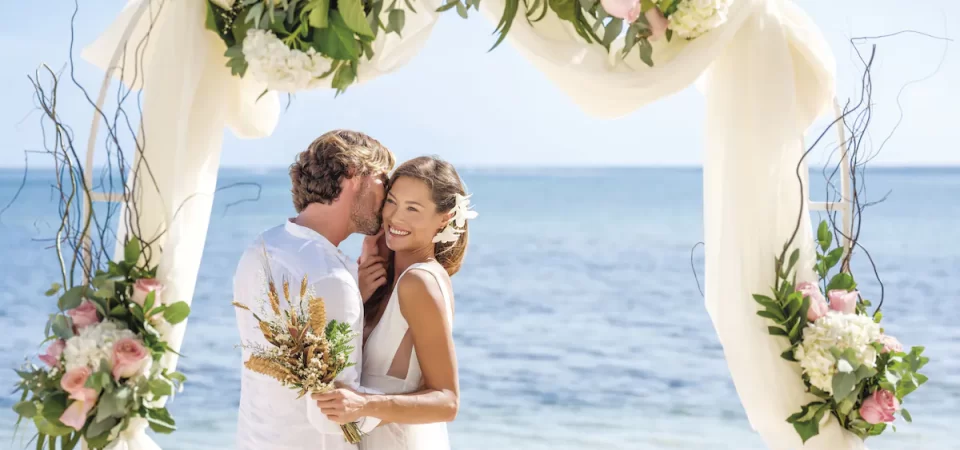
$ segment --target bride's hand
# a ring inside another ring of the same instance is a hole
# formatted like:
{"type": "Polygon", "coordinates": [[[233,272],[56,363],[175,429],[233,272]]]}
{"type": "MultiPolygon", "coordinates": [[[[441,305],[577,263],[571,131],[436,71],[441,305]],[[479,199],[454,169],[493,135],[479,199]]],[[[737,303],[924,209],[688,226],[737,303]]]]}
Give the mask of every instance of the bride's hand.
{"type": "Polygon", "coordinates": [[[383,286],[386,282],[386,269],[385,258],[378,256],[368,256],[359,269],[358,274],[360,291],[363,302],[366,303],[379,287],[383,286]]]}
{"type": "Polygon", "coordinates": [[[361,254],[358,260],[358,265],[363,265],[369,257],[376,256],[387,257],[389,250],[386,245],[384,230],[382,228],[377,234],[370,236],[366,236],[363,241],[361,250],[361,254]]]}
{"type": "Polygon", "coordinates": [[[322,413],[330,420],[339,424],[346,424],[356,422],[359,418],[364,416],[363,410],[367,402],[365,397],[353,390],[338,383],[338,388],[330,392],[323,394],[312,394],[311,398],[315,400],[322,413]]]}

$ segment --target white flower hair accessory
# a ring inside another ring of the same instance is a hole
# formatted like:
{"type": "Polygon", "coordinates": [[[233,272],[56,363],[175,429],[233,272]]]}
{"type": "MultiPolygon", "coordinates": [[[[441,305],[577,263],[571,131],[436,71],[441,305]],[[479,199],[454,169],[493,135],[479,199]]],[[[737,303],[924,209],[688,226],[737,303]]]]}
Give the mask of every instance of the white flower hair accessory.
{"type": "Polygon", "coordinates": [[[438,233],[433,239],[433,243],[450,243],[457,242],[464,232],[464,228],[467,220],[471,220],[478,217],[478,213],[469,209],[470,205],[470,196],[465,196],[460,194],[456,194],[456,204],[451,211],[453,215],[445,228],[438,233]]]}

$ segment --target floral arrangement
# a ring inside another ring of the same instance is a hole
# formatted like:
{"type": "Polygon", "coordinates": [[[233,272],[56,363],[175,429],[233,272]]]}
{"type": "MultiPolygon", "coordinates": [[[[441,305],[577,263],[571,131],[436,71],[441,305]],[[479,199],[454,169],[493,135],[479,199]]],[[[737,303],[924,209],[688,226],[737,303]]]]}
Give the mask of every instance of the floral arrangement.
{"type": "MultiPolygon", "coordinates": [[[[371,59],[374,55],[373,43],[381,32],[402,34],[407,10],[417,13],[410,0],[404,0],[405,8],[395,0],[389,3],[384,0],[208,0],[206,26],[220,37],[227,45],[228,66],[234,75],[251,77],[265,84],[267,89],[289,93],[329,85],[340,93],[357,80],[358,66],[363,58],[371,59]]],[[[549,10],[570,24],[588,42],[601,44],[609,50],[612,43],[622,36],[625,40],[621,55],[626,56],[636,47],[643,62],[653,66],[651,40],[672,39],[674,34],[686,39],[694,39],[725,23],[732,0],[598,0],[507,0],[497,31],[500,35],[494,48],[504,40],[523,3],[527,20],[535,22],[543,19],[549,10]]],[[[480,0],[448,0],[438,11],[456,10],[465,19],[470,8],[479,9],[480,0]]]]}
{"type": "MultiPolygon", "coordinates": [[[[302,278],[298,297],[291,297],[289,280],[283,279],[281,287],[286,305],[281,306],[281,297],[269,268],[266,250],[264,256],[264,266],[266,277],[266,291],[259,308],[260,314],[253,313],[249,306],[234,302],[233,306],[252,312],[260,330],[270,347],[255,344],[243,345],[253,353],[244,364],[247,369],[272,377],[285,386],[299,391],[299,398],[311,393],[325,393],[335,388],[334,379],[345,369],[352,366],[347,359],[354,348],[349,345],[354,336],[349,324],[334,321],[327,322],[324,301],[309,290],[307,277],[302,278]]],[[[354,444],[360,442],[362,436],[358,426],[353,423],[341,425],[346,440],[354,444]]]]}
{"type": "MultiPolygon", "coordinates": [[[[726,23],[729,9],[734,0],[520,0],[506,0],[505,10],[497,29],[500,35],[494,47],[504,40],[523,3],[526,17],[531,22],[542,20],[549,10],[561,19],[570,23],[578,34],[587,42],[601,44],[610,51],[613,42],[620,38],[625,39],[621,53],[624,58],[636,48],[642,61],[650,66],[654,65],[652,57],[653,51],[652,41],[663,39],[671,41],[674,35],[690,41],[726,23]]],[[[481,0],[447,0],[441,11],[455,8],[461,16],[466,17],[470,6],[476,8],[481,0]]]]}
{"type": "MultiPolygon", "coordinates": [[[[218,34],[227,45],[228,66],[234,75],[249,76],[267,85],[267,89],[291,93],[328,84],[340,93],[357,80],[357,65],[362,58],[373,59],[374,51],[372,45],[380,30],[400,34],[404,24],[405,12],[395,1],[388,6],[383,0],[208,0],[207,27],[218,34]]],[[[405,0],[408,8],[415,12],[409,0],[405,0]]]]}
{"type": "Polygon", "coordinates": [[[834,415],[843,427],[863,439],[881,434],[898,414],[908,422],[912,421],[909,412],[901,407],[904,398],[929,379],[918,371],[929,361],[922,354],[924,347],[912,347],[908,353],[895,337],[885,334],[880,324],[883,317],[878,308],[871,316],[867,310],[872,304],[862,297],[849,270],[841,270],[828,279],[828,275],[845,254],[842,246],[831,249],[834,240],[827,221],[819,224],[816,271],[820,283],[807,282],[797,283],[794,268],[799,258],[799,250],[794,250],[785,265],[786,249],[776,262],[776,284],[773,289],[773,297],[754,295],[754,299],[763,307],[757,314],[774,322],[769,328],[770,334],[788,339],[791,346],[781,356],[800,365],[804,382],[809,392],[818,398],[787,419],[805,442],[819,433],[819,425],[826,414],[834,415]]]}
{"type": "Polygon", "coordinates": [[[32,420],[37,429],[37,449],[48,443],[53,450],[59,437],[62,450],[72,449],[83,439],[88,449],[102,449],[113,443],[134,420],[145,420],[156,433],[170,433],[176,429],[175,422],[165,407],[156,405],[158,401],[180,390],[185,379],[182,374],[165,370],[160,363],[161,358],[173,351],[161,337],[160,329],[184,321],[191,310],[185,302],[166,303],[163,297],[164,285],[156,279],[156,269],[138,265],[141,255],[140,240],[131,238],[125,246],[124,259],[118,262],[109,261],[107,270],[98,270],[90,282],[64,289],[60,284],[55,284],[45,293],[50,297],[62,292],[58,301],[58,312],[50,316],[45,332],[47,348],[39,358],[46,367],[28,363],[17,372],[20,378],[16,391],[22,391],[21,400],[12,407],[19,416],[18,426],[23,419],[32,420]]]}

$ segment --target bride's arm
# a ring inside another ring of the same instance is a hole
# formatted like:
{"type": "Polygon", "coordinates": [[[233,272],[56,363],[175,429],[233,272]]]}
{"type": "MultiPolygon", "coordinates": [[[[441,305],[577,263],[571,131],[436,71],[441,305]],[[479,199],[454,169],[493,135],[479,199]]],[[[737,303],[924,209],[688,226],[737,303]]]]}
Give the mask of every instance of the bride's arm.
{"type": "Polygon", "coordinates": [[[459,387],[456,358],[451,325],[447,318],[447,306],[436,280],[429,272],[414,269],[407,273],[400,281],[398,290],[401,312],[408,323],[423,375],[425,388],[415,393],[394,395],[378,395],[358,394],[349,390],[339,389],[329,394],[315,396],[324,412],[335,422],[346,423],[363,416],[375,417],[387,422],[406,424],[420,424],[452,421],[456,417],[459,406],[459,387]]]}

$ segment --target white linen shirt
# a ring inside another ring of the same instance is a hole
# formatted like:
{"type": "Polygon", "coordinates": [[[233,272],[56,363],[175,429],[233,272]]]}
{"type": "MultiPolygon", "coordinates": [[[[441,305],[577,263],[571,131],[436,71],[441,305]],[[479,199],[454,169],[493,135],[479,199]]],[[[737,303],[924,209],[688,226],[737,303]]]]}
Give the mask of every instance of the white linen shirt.
{"type": "MultiPolygon", "coordinates": [[[[290,280],[292,290],[298,293],[301,279],[306,275],[315,295],[324,299],[328,319],[349,323],[356,336],[351,344],[354,348],[348,359],[355,365],[344,370],[336,380],[362,391],[367,391],[359,387],[362,359],[363,303],[358,289],[357,266],[327,239],[315,231],[289,221],[285,224],[263,232],[245,251],[239,262],[234,278],[234,300],[257,311],[266,286],[263,267],[264,247],[269,255],[271,272],[279,287],[283,276],[290,280]]],[[[352,450],[358,447],[345,441],[339,425],[326,419],[308,395],[297,400],[298,392],[282,385],[273,378],[242,368],[236,449],[243,450],[352,450]],[[317,408],[312,413],[314,425],[308,418],[308,408],[317,408]]],[[[262,335],[251,312],[235,308],[240,337],[243,344],[270,345],[262,335]]],[[[359,420],[361,431],[367,434],[380,422],[370,417],[359,420]]],[[[250,359],[250,350],[243,349],[243,361],[250,359]]]]}

